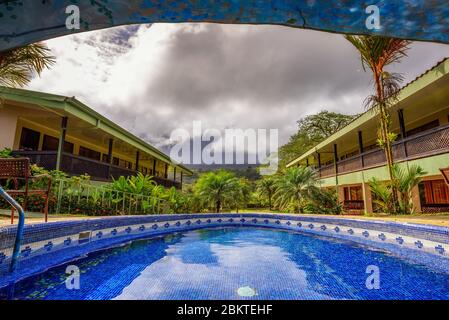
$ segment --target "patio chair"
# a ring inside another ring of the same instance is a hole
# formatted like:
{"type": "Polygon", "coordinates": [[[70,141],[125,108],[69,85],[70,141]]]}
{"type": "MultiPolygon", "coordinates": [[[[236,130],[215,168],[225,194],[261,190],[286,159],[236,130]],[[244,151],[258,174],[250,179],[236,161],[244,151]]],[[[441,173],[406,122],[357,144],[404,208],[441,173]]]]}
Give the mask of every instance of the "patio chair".
{"type": "MultiPolygon", "coordinates": [[[[48,220],[48,210],[49,198],[52,182],[51,176],[47,174],[33,176],[31,175],[30,160],[27,158],[0,158],[0,180],[4,179],[13,183],[13,189],[5,191],[13,197],[22,195],[24,198],[22,205],[24,211],[26,210],[27,200],[30,195],[39,195],[43,196],[45,200],[44,213],[46,223],[48,220]],[[37,179],[41,179],[46,177],[48,181],[45,189],[29,189],[29,182],[37,179]],[[23,189],[19,189],[19,180],[24,181],[23,189]]],[[[14,207],[11,210],[11,224],[14,224],[14,207]]]]}

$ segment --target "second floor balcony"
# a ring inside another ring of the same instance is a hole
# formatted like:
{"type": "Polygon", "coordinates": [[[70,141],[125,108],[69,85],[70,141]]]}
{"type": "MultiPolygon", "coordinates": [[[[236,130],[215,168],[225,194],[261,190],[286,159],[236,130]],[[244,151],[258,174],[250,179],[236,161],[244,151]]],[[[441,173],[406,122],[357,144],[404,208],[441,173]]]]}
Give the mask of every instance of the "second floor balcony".
{"type": "MultiPolygon", "coordinates": [[[[395,163],[407,160],[413,160],[421,158],[433,156],[449,152],[449,125],[445,125],[402,139],[393,143],[393,155],[395,163]]],[[[386,159],[384,149],[377,149],[371,150],[337,162],[337,164],[328,164],[317,169],[321,178],[325,178],[335,176],[337,172],[340,175],[382,166],[386,165],[386,159]]]]}
{"type": "MultiPolygon", "coordinates": [[[[72,176],[87,174],[94,180],[99,181],[111,181],[113,178],[116,179],[122,176],[126,177],[136,175],[138,171],[95,160],[80,156],[64,152],[63,151],[60,166],[60,170],[72,176]]],[[[57,155],[57,151],[15,151],[12,153],[16,156],[20,156],[29,158],[31,163],[36,164],[48,170],[54,170],[56,167],[57,155]]],[[[181,188],[182,182],[180,181],[176,181],[161,177],[154,176],[153,180],[158,184],[168,188],[172,187],[181,188]]]]}

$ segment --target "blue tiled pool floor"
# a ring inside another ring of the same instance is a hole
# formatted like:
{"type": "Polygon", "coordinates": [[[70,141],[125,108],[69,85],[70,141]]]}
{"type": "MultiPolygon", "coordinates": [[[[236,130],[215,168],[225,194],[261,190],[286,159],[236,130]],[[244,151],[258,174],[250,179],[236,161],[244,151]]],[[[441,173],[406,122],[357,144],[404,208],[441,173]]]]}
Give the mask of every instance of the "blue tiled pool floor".
{"type": "Polygon", "coordinates": [[[230,227],[217,229],[205,229],[174,234],[154,239],[139,240],[123,246],[94,253],[74,263],[81,271],[79,290],[68,290],[65,284],[66,266],[57,267],[41,275],[15,284],[14,299],[239,299],[449,299],[449,277],[421,266],[412,264],[383,252],[356,245],[351,242],[305,234],[267,229],[230,227]],[[368,276],[366,270],[369,265],[378,266],[380,273],[380,289],[367,290],[365,283],[368,276]]]}

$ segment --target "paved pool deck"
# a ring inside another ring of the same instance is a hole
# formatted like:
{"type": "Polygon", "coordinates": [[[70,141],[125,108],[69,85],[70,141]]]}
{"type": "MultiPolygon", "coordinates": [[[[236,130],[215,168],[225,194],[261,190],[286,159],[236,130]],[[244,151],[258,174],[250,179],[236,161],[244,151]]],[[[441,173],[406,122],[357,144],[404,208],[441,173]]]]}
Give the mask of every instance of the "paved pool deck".
{"type": "MultiPolygon", "coordinates": [[[[408,223],[423,224],[449,227],[449,214],[420,214],[408,216],[388,216],[384,215],[380,216],[365,216],[343,215],[336,216],[334,215],[319,215],[301,214],[301,216],[325,216],[346,218],[359,219],[389,221],[408,223]]],[[[49,222],[64,221],[87,219],[101,219],[101,217],[92,216],[70,215],[49,215],[49,222]]],[[[26,224],[40,223],[44,222],[44,218],[42,214],[36,213],[30,213],[26,219],[26,224]]],[[[10,225],[10,217],[7,217],[10,213],[0,209],[0,226],[6,226],[10,225]]],[[[277,214],[275,213],[263,212],[269,214],[277,214]]],[[[249,213],[247,210],[241,213],[249,213]]],[[[17,217],[14,222],[17,223],[17,217]]]]}

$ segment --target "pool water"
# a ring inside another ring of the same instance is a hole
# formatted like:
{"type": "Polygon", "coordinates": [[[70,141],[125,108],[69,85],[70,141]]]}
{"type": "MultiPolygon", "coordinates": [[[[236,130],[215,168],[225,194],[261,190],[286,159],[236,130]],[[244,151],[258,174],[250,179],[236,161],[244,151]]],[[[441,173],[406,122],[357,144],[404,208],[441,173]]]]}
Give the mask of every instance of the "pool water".
{"type": "Polygon", "coordinates": [[[41,275],[17,283],[14,288],[13,299],[239,299],[449,299],[449,276],[435,272],[422,266],[412,264],[391,255],[349,242],[306,234],[266,229],[236,227],[232,228],[206,229],[173,234],[158,238],[134,241],[123,246],[94,253],[73,263],[80,269],[80,289],[69,291],[66,287],[66,265],[54,268],[41,275]],[[379,270],[380,288],[369,290],[366,286],[366,281],[370,274],[366,273],[368,266],[377,266],[379,270]]]}

